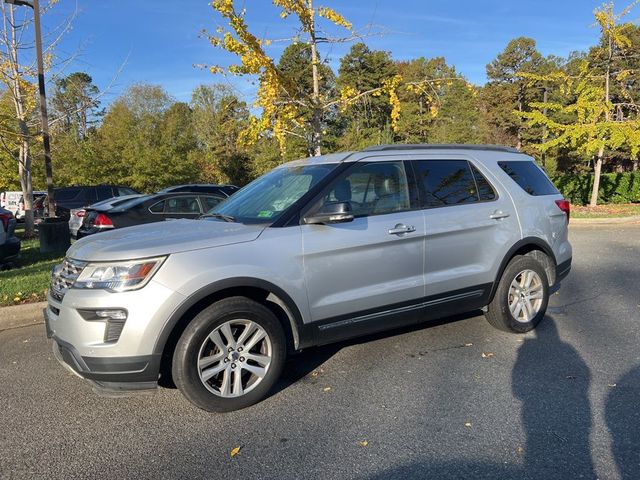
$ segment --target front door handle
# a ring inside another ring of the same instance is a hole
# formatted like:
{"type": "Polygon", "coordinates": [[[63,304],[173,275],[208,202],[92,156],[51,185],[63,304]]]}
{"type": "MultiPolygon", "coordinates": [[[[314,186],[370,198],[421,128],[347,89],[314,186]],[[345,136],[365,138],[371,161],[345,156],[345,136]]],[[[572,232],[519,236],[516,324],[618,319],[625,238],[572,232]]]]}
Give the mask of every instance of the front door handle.
{"type": "Polygon", "coordinates": [[[509,217],[510,215],[509,213],[498,210],[494,211],[489,217],[491,219],[499,220],[500,219],[509,217]]]}
{"type": "Polygon", "coordinates": [[[402,234],[414,232],[416,230],[415,226],[407,225],[405,225],[401,223],[395,225],[395,227],[388,230],[388,233],[392,235],[400,235],[402,234]]]}

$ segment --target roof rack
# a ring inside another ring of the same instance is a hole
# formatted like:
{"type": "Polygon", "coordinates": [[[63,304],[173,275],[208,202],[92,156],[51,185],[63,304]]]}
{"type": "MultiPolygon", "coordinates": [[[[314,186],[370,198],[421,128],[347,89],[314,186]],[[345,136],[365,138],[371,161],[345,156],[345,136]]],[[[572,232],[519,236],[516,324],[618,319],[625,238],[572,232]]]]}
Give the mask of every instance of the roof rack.
{"type": "Polygon", "coordinates": [[[389,144],[385,145],[378,145],[369,147],[363,150],[365,152],[399,150],[430,150],[434,149],[443,150],[461,149],[472,150],[496,151],[514,153],[522,153],[522,152],[512,147],[496,145],[476,144],[389,144]]]}

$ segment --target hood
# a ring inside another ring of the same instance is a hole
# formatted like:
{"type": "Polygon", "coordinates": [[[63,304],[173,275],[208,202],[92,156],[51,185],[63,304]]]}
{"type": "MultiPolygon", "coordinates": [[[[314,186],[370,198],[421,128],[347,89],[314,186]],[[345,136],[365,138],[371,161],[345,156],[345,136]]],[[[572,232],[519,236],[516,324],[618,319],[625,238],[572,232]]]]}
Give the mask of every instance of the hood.
{"type": "Polygon", "coordinates": [[[187,251],[221,246],[255,240],[266,227],[262,225],[250,225],[210,220],[192,220],[180,219],[135,226],[98,233],[81,239],[74,243],[67,252],[68,257],[80,260],[91,261],[104,261],[125,260],[158,256],[187,251]]]}

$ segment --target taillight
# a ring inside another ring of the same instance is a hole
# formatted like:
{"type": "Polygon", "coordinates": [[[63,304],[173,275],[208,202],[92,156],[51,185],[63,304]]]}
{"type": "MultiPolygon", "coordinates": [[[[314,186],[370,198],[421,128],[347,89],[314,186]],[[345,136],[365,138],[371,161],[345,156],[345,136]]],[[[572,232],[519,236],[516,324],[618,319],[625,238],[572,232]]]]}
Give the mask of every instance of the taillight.
{"type": "Polygon", "coordinates": [[[81,218],[85,216],[85,210],[79,210],[75,212],[75,216],[81,218]]]}
{"type": "Polygon", "coordinates": [[[93,223],[95,227],[108,228],[110,227],[113,228],[113,224],[111,220],[108,216],[102,213],[99,213],[95,218],[93,223]]]}
{"type": "Polygon", "coordinates": [[[555,202],[560,209],[561,210],[566,214],[568,224],[570,217],[570,202],[567,200],[562,199],[564,200],[556,200],[555,202]]]}
{"type": "Polygon", "coordinates": [[[0,213],[0,222],[2,223],[4,231],[7,232],[8,230],[9,222],[12,217],[12,213],[0,213]]]}

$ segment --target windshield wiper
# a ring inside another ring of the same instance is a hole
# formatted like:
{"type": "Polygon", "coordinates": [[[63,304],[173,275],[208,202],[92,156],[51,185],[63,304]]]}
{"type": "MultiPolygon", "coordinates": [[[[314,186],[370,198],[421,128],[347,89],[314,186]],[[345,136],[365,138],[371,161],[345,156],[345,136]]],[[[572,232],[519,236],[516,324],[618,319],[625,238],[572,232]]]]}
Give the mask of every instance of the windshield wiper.
{"type": "Polygon", "coordinates": [[[212,218],[218,218],[223,220],[227,222],[235,222],[235,217],[228,215],[227,215],[220,213],[215,212],[213,213],[207,213],[200,216],[199,219],[212,218]]]}

